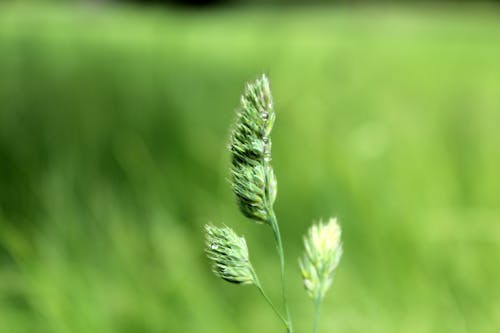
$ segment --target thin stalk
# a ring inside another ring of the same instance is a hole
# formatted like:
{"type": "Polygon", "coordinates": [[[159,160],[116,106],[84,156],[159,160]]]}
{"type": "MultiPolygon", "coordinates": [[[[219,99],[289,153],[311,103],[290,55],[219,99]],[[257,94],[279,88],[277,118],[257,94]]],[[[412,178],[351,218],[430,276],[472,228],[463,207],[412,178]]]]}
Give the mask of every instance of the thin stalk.
{"type": "Polygon", "coordinates": [[[271,307],[275,313],[284,324],[287,329],[288,329],[289,325],[288,321],[286,319],[276,307],[269,297],[268,297],[263,288],[257,274],[253,268],[253,266],[251,266],[251,272],[253,276],[254,282],[254,284],[257,288],[266,301],[271,307]]]}
{"type": "Polygon", "coordinates": [[[289,324],[287,320],[286,319],[275,306],[265,292],[259,282],[257,282],[256,285],[257,288],[266,301],[271,307],[274,311],[275,313],[280,319],[286,327],[287,329],[289,328],[289,324]]]}
{"type": "Polygon", "coordinates": [[[286,296],[285,277],[285,267],[284,252],[281,237],[277,220],[274,212],[272,208],[268,210],[269,212],[269,223],[272,228],[275,238],[276,246],[280,261],[281,280],[283,307],[284,305],[285,313],[288,322],[287,329],[287,333],[293,333],[293,329],[290,312],[286,296]]]}
{"type": "Polygon", "coordinates": [[[320,312],[321,300],[320,298],[316,298],[314,302],[314,318],[313,329],[313,333],[317,333],[318,329],[319,320],[320,316],[320,312]]]}

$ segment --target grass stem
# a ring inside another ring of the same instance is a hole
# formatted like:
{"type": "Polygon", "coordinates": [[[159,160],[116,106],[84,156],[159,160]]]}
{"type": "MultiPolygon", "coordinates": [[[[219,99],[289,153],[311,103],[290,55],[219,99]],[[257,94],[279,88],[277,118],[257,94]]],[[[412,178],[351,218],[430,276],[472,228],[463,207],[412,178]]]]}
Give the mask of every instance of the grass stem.
{"type": "Polygon", "coordinates": [[[280,262],[281,280],[283,305],[285,310],[285,314],[288,322],[287,329],[287,333],[293,333],[293,329],[290,312],[286,296],[285,277],[285,265],[284,252],[280,232],[278,223],[273,209],[272,208],[268,210],[269,212],[269,223],[272,227],[275,239],[277,251],[279,256],[280,262]]]}
{"type": "Polygon", "coordinates": [[[318,329],[318,326],[320,315],[321,299],[317,298],[316,298],[314,302],[314,318],[313,329],[313,333],[317,333],[318,329]]]}
{"type": "Polygon", "coordinates": [[[276,307],[271,300],[267,295],[261,285],[259,281],[257,279],[256,286],[257,288],[268,304],[269,304],[276,314],[288,329],[289,325],[288,321],[287,320],[276,307]]]}

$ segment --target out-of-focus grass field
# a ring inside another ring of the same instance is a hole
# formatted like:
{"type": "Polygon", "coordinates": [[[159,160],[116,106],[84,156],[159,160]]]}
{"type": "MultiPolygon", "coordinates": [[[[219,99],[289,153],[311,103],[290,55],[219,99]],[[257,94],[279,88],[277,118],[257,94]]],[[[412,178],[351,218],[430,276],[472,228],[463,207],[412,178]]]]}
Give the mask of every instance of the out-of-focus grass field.
{"type": "Polygon", "coordinates": [[[273,161],[280,185],[276,209],[285,241],[289,294],[297,332],[311,332],[312,306],[303,292],[296,259],[302,252],[301,237],[313,219],[337,215],[343,224],[345,253],[322,313],[321,332],[420,333],[428,332],[481,333],[500,332],[500,17],[493,8],[409,9],[328,7],[305,10],[214,10],[199,12],[92,6],[31,6],[2,4],[0,8],[0,333],[170,332],[281,332],[281,325],[253,288],[225,284],[212,275],[203,253],[202,225],[209,221],[228,224],[247,237],[253,261],[273,299],[279,299],[278,265],[270,229],[247,222],[238,212],[227,179],[229,128],[245,81],[264,71],[270,75],[278,118],[273,135],[273,161]]]}

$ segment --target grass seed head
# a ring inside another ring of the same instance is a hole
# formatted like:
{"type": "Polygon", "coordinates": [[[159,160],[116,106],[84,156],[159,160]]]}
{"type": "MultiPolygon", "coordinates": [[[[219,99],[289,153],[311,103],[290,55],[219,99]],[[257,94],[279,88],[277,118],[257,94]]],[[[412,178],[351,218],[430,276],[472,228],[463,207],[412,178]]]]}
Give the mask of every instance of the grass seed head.
{"type": "Polygon", "coordinates": [[[304,238],[305,253],[303,257],[299,262],[305,288],[310,297],[315,300],[322,300],[330,286],[333,280],[333,275],[342,255],[341,229],[336,219],[331,218],[325,225],[321,220],[318,224],[313,224],[304,238]]]}
{"type": "Polygon", "coordinates": [[[257,222],[268,222],[268,210],[273,204],[276,198],[277,186],[275,175],[270,164],[271,158],[271,140],[270,136],[274,122],[275,116],[268,78],[264,75],[247,84],[241,99],[241,105],[237,113],[237,117],[232,131],[230,144],[232,185],[241,212],[247,217],[257,222]]]}
{"type": "Polygon", "coordinates": [[[206,251],[208,257],[212,263],[212,269],[215,274],[221,278],[229,282],[239,284],[253,284],[256,282],[253,268],[249,260],[248,250],[245,239],[239,236],[230,228],[226,226],[222,227],[218,227],[211,225],[205,225],[206,251]]]}

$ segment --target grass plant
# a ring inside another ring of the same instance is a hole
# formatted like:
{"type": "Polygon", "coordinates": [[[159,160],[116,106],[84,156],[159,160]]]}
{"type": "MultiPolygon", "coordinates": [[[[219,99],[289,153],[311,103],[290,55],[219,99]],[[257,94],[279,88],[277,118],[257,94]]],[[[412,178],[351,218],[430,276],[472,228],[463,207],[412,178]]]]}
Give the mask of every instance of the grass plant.
{"type": "MultiPolygon", "coordinates": [[[[266,294],[249,259],[245,238],[236,235],[232,229],[226,226],[220,228],[210,225],[205,225],[206,239],[206,251],[216,275],[229,282],[240,284],[251,284],[255,285],[283,323],[288,333],[293,333],[292,319],[286,295],[285,280],[285,255],[279,225],[273,207],[277,194],[277,181],[271,163],[271,133],[276,117],[268,77],[263,75],[252,82],[248,83],[241,98],[241,103],[231,135],[231,144],[230,142],[232,186],[241,213],[252,221],[269,225],[273,233],[280,264],[282,305],[286,315],[282,315],[266,294]]],[[[315,311],[313,333],[317,333],[320,308],[320,304],[332,282],[334,271],[338,264],[342,254],[342,246],[340,240],[341,231],[336,219],[332,219],[326,224],[320,223],[312,226],[304,240],[305,250],[304,258],[300,263],[305,289],[313,300],[315,311]]]]}
{"type": "Polygon", "coordinates": [[[2,1],[0,11],[0,333],[163,333],[167,332],[244,333],[284,331],[253,285],[218,285],[200,248],[204,236],[200,229],[208,216],[218,226],[224,222],[246,238],[251,260],[267,293],[282,313],[279,284],[280,274],[270,227],[244,222],[226,180],[231,162],[224,148],[228,141],[228,128],[244,82],[264,69],[270,75],[277,119],[272,134],[272,165],[279,182],[279,194],[274,207],[287,254],[287,295],[293,315],[293,332],[309,332],[314,313],[307,293],[303,293],[295,258],[304,256],[301,236],[308,228],[312,217],[339,216],[345,253],[331,292],[321,305],[320,332],[349,333],[500,332],[500,217],[498,169],[500,162],[500,42],[499,11],[479,6],[425,9],[342,7],[237,9],[190,12],[118,6],[85,6],[71,2],[52,4],[2,1]]]}

